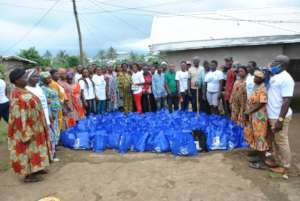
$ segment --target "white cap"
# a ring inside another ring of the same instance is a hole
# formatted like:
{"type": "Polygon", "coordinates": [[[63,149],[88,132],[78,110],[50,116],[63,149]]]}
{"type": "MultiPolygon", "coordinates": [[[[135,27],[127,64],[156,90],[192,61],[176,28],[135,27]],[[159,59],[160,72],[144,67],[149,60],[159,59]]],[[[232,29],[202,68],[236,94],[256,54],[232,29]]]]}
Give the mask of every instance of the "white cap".
{"type": "Polygon", "coordinates": [[[186,64],[191,65],[192,64],[191,61],[186,61],[186,64]]]}
{"type": "Polygon", "coordinates": [[[162,63],[161,61],[161,65],[167,65],[167,62],[163,61],[162,63]]]}

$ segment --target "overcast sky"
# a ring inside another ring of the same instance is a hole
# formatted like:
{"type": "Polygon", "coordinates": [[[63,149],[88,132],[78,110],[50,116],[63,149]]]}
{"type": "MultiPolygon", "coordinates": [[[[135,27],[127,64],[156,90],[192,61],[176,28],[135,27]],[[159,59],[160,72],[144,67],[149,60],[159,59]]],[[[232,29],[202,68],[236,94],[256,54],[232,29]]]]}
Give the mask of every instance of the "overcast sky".
{"type": "MultiPolygon", "coordinates": [[[[83,37],[84,50],[92,57],[99,49],[105,49],[111,46],[115,47],[119,51],[129,51],[144,52],[148,50],[148,39],[150,35],[153,16],[161,14],[172,13],[176,14],[181,13],[198,12],[211,10],[268,7],[300,7],[300,0],[212,0],[77,0],[77,4],[83,37]]],[[[9,55],[14,54],[22,48],[28,48],[34,46],[42,53],[47,49],[54,53],[60,50],[65,50],[72,54],[77,54],[78,50],[78,43],[77,34],[74,17],[72,11],[72,5],[71,0],[0,0],[0,55],[9,55]]]]}

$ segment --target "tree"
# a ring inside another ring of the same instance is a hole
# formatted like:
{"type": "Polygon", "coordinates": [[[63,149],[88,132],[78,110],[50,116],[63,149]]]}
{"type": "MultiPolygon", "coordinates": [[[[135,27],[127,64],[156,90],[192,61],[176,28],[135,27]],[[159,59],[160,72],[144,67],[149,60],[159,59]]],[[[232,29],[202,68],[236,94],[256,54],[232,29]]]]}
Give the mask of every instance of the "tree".
{"type": "Polygon", "coordinates": [[[105,62],[106,58],[106,54],[105,50],[99,50],[95,57],[96,60],[100,61],[101,65],[102,64],[105,62]]]}
{"type": "Polygon", "coordinates": [[[81,60],[77,57],[79,56],[73,56],[75,55],[71,56],[68,56],[67,58],[67,62],[69,67],[74,67],[79,65],[80,61],[81,60]]]}
{"type": "Polygon", "coordinates": [[[42,62],[42,66],[51,66],[52,64],[52,58],[53,60],[51,52],[47,50],[42,57],[42,61],[40,62],[42,62]]]}
{"type": "Polygon", "coordinates": [[[132,51],[129,53],[129,58],[128,56],[129,61],[133,62],[137,62],[138,58],[138,55],[132,51]]]}
{"type": "Polygon", "coordinates": [[[68,65],[68,56],[64,50],[60,50],[62,51],[59,51],[56,55],[54,59],[54,64],[52,64],[56,67],[67,67],[68,65]]]}
{"type": "Polygon", "coordinates": [[[38,65],[42,65],[43,63],[42,58],[39,53],[35,48],[36,47],[31,47],[28,49],[21,49],[19,53],[17,55],[24,58],[34,61],[38,63],[38,65]]]}
{"type": "Polygon", "coordinates": [[[115,60],[117,58],[117,54],[116,50],[112,47],[111,47],[107,50],[106,54],[106,58],[110,60],[115,60]]]}

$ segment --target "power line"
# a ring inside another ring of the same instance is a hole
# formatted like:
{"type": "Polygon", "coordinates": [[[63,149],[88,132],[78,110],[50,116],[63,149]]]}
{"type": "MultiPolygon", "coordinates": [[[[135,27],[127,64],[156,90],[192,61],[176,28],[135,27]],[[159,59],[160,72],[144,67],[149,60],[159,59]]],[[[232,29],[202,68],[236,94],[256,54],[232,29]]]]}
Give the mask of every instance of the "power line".
{"type": "Polygon", "coordinates": [[[59,2],[61,0],[56,0],[52,6],[46,11],[32,27],[30,30],[29,30],[18,40],[5,50],[3,52],[4,54],[12,49],[20,43],[28,36],[33,32],[36,27],[38,27],[45,18],[51,11],[52,10],[54,9],[59,2]]]}
{"type": "MultiPolygon", "coordinates": [[[[166,15],[179,16],[189,16],[199,18],[215,20],[226,21],[234,21],[238,20],[240,21],[254,22],[276,23],[274,24],[281,23],[287,23],[296,24],[300,23],[300,21],[279,20],[261,20],[241,19],[231,19],[212,17],[202,16],[198,16],[194,14],[179,14],[167,12],[151,10],[150,10],[146,8],[154,7],[162,5],[162,4],[151,5],[147,6],[139,7],[128,7],[112,4],[107,3],[103,2],[97,2],[103,5],[109,6],[117,8],[121,8],[117,10],[110,10],[95,12],[86,12],[81,14],[94,14],[111,13],[115,12],[132,10],[154,14],[166,15]]],[[[167,3],[165,2],[164,4],[168,4],[171,2],[167,3]]]]}
{"type": "MultiPolygon", "coordinates": [[[[138,27],[129,23],[125,20],[124,19],[119,17],[112,14],[110,15],[112,16],[119,21],[125,24],[129,27],[130,27],[134,30],[138,31],[139,32],[143,35],[148,34],[146,33],[138,27]]],[[[88,0],[91,2],[96,6],[101,9],[99,4],[97,3],[101,3],[97,1],[96,3],[95,0],[94,1],[92,0],[88,0]]],[[[102,9],[105,11],[108,11],[104,9],[102,9]]]]}
{"type": "MultiPolygon", "coordinates": [[[[0,1],[0,6],[5,6],[17,8],[23,8],[36,10],[47,9],[46,7],[33,7],[25,5],[18,4],[8,3],[1,3],[0,1]]],[[[59,9],[56,9],[52,11],[55,12],[60,12],[62,13],[67,12],[72,13],[72,11],[68,10],[59,9]]]]}

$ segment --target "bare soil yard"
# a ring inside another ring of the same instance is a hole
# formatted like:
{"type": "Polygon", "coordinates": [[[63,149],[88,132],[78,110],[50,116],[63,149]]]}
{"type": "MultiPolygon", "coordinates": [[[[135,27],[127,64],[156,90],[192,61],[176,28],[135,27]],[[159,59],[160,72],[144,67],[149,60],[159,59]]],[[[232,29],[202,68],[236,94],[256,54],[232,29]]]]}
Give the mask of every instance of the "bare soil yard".
{"type": "Polygon", "coordinates": [[[169,154],[139,153],[130,153],[123,155],[110,151],[100,154],[84,151],[77,151],[61,148],[58,152],[61,162],[54,164],[49,168],[50,172],[42,182],[33,184],[23,184],[7,167],[8,157],[7,144],[4,142],[0,144],[0,196],[0,201],[34,201],[47,196],[55,196],[64,201],[98,201],[102,200],[109,201],[125,200],[136,201],[175,201],[201,201],[215,200],[234,201],[258,201],[262,200],[279,201],[300,201],[300,140],[299,136],[300,126],[300,114],[295,114],[290,129],[290,140],[293,153],[293,166],[290,171],[288,180],[274,177],[267,171],[249,169],[245,150],[237,150],[230,152],[214,152],[202,154],[196,157],[175,157],[169,154]]]}

